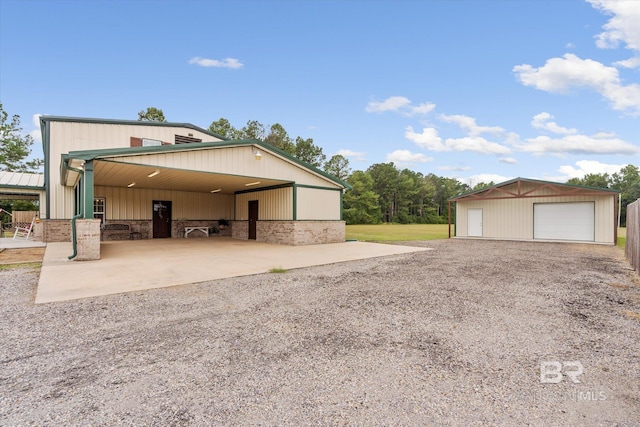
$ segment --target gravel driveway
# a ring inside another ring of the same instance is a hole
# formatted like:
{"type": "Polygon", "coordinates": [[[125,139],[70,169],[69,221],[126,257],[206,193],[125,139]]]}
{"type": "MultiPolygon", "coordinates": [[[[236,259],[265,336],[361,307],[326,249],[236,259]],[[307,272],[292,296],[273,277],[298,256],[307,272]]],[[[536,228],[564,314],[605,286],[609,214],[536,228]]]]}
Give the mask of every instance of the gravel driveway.
{"type": "Polygon", "coordinates": [[[0,270],[0,425],[445,425],[640,425],[640,283],[617,248],[607,246],[471,240],[447,240],[407,243],[436,248],[432,251],[209,282],[201,284],[34,306],[37,271],[28,269],[0,270]]]}

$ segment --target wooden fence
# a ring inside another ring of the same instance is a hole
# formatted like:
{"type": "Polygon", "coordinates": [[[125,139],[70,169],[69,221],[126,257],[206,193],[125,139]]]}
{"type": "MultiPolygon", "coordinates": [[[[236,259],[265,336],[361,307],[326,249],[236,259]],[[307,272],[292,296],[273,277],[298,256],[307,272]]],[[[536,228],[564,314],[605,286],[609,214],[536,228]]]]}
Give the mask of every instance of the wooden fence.
{"type": "Polygon", "coordinates": [[[640,274],[640,199],[627,206],[626,227],[626,233],[625,256],[635,270],[640,274]]]}
{"type": "MultiPolygon", "coordinates": [[[[3,228],[7,230],[12,230],[16,227],[25,227],[29,226],[32,222],[33,218],[38,215],[38,211],[14,211],[11,216],[10,221],[2,224],[3,228]]],[[[7,218],[3,217],[3,221],[7,218]]],[[[3,211],[2,215],[6,214],[3,211]]]]}

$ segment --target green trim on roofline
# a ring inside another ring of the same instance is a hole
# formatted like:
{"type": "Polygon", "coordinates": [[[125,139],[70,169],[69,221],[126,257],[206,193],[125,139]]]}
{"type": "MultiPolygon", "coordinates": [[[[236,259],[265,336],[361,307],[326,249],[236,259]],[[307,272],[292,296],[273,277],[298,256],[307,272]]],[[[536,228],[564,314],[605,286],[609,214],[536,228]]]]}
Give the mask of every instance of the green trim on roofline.
{"type": "Polygon", "coordinates": [[[223,140],[229,140],[229,138],[216,134],[206,129],[194,125],[190,123],[160,122],[148,121],[126,120],[95,118],[72,117],[60,116],[45,115],[40,117],[41,124],[52,122],[64,122],[79,123],[100,124],[123,125],[149,126],[162,127],[182,127],[198,131],[223,140]]]}
{"type": "Polygon", "coordinates": [[[573,188],[599,191],[605,193],[620,193],[620,191],[611,189],[584,186],[572,184],[563,183],[518,177],[507,181],[496,184],[492,186],[468,192],[448,199],[450,201],[455,201],[466,197],[473,194],[478,194],[494,188],[503,187],[520,181],[548,185],[555,185],[573,188]]]}
{"type": "Polygon", "coordinates": [[[28,190],[41,191],[45,190],[45,186],[35,186],[15,185],[4,184],[0,186],[1,189],[15,189],[28,190]]]}

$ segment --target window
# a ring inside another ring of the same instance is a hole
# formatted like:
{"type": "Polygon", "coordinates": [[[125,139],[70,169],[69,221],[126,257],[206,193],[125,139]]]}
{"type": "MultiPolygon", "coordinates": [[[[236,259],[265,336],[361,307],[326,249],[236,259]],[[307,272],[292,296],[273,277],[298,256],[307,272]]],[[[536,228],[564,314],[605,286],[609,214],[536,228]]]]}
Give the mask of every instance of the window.
{"type": "Polygon", "coordinates": [[[170,145],[170,143],[166,143],[159,140],[147,138],[131,137],[130,138],[130,146],[133,147],[138,147],[145,146],[143,147],[153,146],[170,145]]]}
{"type": "Polygon", "coordinates": [[[142,138],[142,145],[143,147],[148,146],[161,146],[163,141],[151,139],[146,138],[142,138]]]}
{"type": "Polygon", "coordinates": [[[94,214],[94,218],[96,219],[100,219],[101,221],[101,226],[104,225],[105,219],[105,198],[94,198],[93,206],[94,214]]]}

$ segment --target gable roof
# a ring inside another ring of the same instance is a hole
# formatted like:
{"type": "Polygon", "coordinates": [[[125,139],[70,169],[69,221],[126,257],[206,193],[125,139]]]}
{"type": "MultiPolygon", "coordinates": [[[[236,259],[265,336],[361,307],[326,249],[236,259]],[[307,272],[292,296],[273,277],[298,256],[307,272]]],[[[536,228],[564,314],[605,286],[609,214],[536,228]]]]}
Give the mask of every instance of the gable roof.
{"type": "Polygon", "coordinates": [[[502,199],[517,198],[547,197],[556,196],[585,195],[599,195],[608,194],[612,195],[620,193],[619,191],[610,189],[598,188],[562,183],[532,179],[518,177],[514,179],[493,185],[493,186],[465,193],[449,199],[449,201],[502,199]],[[523,183],[530,184],[534,184],[535,188],[525,190],[521,187],[523,183]],[[539,191],[545,189],[550,191],[554,194],[540,194],[539,191]],[[508,187],[514,187],[511,189],[505,189],[508,187]]]}
{"type": "Polygon", "coordinates": [[[69,163],[71,159],[88,161],[91,160],[113,158],[123,156],[130,156],[150,154],[158,154],[188,151],[253,146],[257,146],[266,152],[270,152],[280,158],[312,173],[320,176],[346,189],[350,189],[353,187],[345,181],[338,178],[316,167],[298,159],[275,147],[260,140],[227,140],[223,141],[158,146],[136,147],[130,147],[77,151],[73,151],[63,155],[62,169],[69,168],[69,163]]]}

